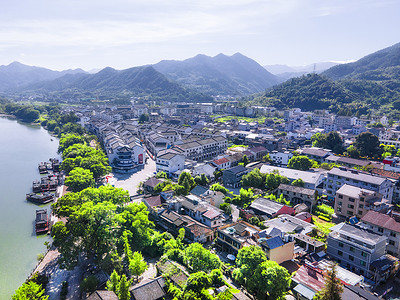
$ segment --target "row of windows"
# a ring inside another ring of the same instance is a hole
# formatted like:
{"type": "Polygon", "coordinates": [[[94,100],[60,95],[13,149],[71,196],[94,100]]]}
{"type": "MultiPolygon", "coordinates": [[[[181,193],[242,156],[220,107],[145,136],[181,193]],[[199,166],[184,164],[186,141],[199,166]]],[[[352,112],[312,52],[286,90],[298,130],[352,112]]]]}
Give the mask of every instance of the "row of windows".
{"type": "MultiPolygon", "coordinates": [[[[349,260],[354,262],[355,259],[354,256],[350,255],[348,255],[348,258],[349,260]]],[[[366,262],[362,260],[359,260],[360,265],[362,266],[366,266],[366,262]]],[[[339,250],[338,249],[338,254],[339,256],[343,256],[343,252],[339,250]]]]}

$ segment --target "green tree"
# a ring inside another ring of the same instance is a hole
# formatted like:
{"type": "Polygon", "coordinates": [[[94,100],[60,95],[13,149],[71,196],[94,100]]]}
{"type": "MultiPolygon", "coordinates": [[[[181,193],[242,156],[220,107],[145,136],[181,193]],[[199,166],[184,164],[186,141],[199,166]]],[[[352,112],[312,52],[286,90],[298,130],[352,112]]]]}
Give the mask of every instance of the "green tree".
{"type": "Polygon", "coordinates": [[[272,172],[268,174],[266,174],[265,181],[265,185],[268,190],[273,190],[279,187],[280,184],[288,184],[291,182],[284,176],[280,175],[278,171],[274,172],[272,172]]]}
{"type": "Polygon", "coordinates": [[[59,143],[58,152],[61,153],[66,149],[71,146],[75,144],[85,144],[85,141],[83,137],[79,135],[73,134],[66,134],[60,138],[59,143]]]}
{"type": "Polygon", "coordinates": [[[194,178],[194,180],[196,183],[196,184],[204,186],[208,184],[209,182],[209,181],[205,174],[201,174],[199,177],[199,175],[194,178]]]}
{"type": "Polygon", "coordinates": [[[336,265],[334,264],[333,263],[329,271],[328,269],[327,275],[325,278],[325,283],[324,287],[316,296],[317,299],[322,300],[341,300],[342,298],[343,289],[343,285],[337,277],[336,272],[336,265]]]}
{"type": "Polygon", "coordinates": [[[79,167],[75,167],[69,174],[65,181],[65,185],[66,185],[74,192],[78,192],[89,187],[93,187],[95,183],[94,176],[93,178],[93,173],[89,170],[84,169],[79,167]]]}
{"type": "Polygon", "coordinates": [[[268,152],[264,157],[263,155],[262,161],[268,163],[272,163],[272,158],[271,160],[270,156],[268,152]]]}
{"type": "Polygon", "coordinates": [[[220,209],[223,210],[225,214],[230,215],[232,214],[232,208],[230,204],[228,203],[224,203],[220,204],[220,209]]]}
{"type": "Polygon", "coordinates": [[[301,156],[300,154],[299,156],[295,156],[290,159],[288,163],[288,168],[306,171],[310,169],[313,165],[313,161],[306,156],[301,156]]]}
{"type": "Polygon", "coordinates": [[[124,273],[121,277],[118,287],[118,291],[117,295],[120,300],[128,300],[130,299],[130,295],[129,288],[131,284],[131,281],[127,279],[125,274],[124,273]]]}
{"type": "Polygon", "coordinates": [[[57,126],[57,122],[53,120],[49,120],[46,125],[48,130],[50,131],[54,131],[54,130],[57,126]]]}
{"type": "Polygon", "coordinates": [[[312,144],[312,146],[321,148],[325,148],[327,143],[327,135],[323,133],[317,132],[319,133],[314,134],[311,138],[312,144]]]}
{"type": "Polygon", "coordinates": [[[16,290],[14,295],[12,295],[12,300],[29,300],[33,299],[38,300],[47,300],[49,296],[45,295],[45,291],[42,287],[42,286],[34,282],[30,281],[24,283],[16,290]]]}
{"type": "Polygon", "coordinates": [[[324,148],[330,149],[331,150],[336,153],[342,153],[343,151],[343,140],[339,133],[336,131],[332,131],[328,133],[326,137],[326,144],[324,148]]]}
{"type": "Polygon", "coordinates": [[[166,173],[162,171],[160,171],[156,174],[156,178],[159,179],[161,178],[168,179],[168,177],[166,173]]]}
{"type": "Polygon", "coordinates": [[[303,187],[304,187],[305,183],[301,178],[299,178],[295,180],[291,183],[292,186],[303,187]]]}
{"type": "Polygon", "coordinates": [[[141,253],[136,251],[137,252],[134,252],[129,262],[129,269],[132,275],[137,277],[141,275],[148,267],[147,263],[145,262],[141,253]]]}
{"type": "Polygon", "coordinates": [[[263,188],[265,185],[265,175],[261,173],[259,169],[257,168],[256,168],[250,172],[249,173],[242,176],[242,185],[246,187],[263,188]]]}
{"type": "Polygon", "coordinates": [[[107,286],[107,290],[115,292],[117,294],[119,282],[120,281],[120,277],[116,271],[115,269],[114,269],[111,275],[109,280],[107,281],[106,286],[107,286]]]}
{"type": "Polygon", "coordinates": [[[229,194],[229,190],[224,187],[219,183],[216,183],[210,186],[210,190],[215,191],[217,191],[221,192],[226,195],[228,192],[229,194]]]}
{"type": "Polygon", "coordinates": [[[208,250],[204,248],[201,244],[197,243],[192,243],[185,249],[186,259],[186,264],[195,272],[202,271],[209,272],[214,269],[219,269],[221,266],[221,262],[217,255],[213,254],[208,250]]]}
{"type": "Polygon", "coordinates": [[[178,180],[178,185],[182,186],[184,187],[186,192],[188,193],[191,190],[196,186],[196,184],[193,178],[190,173],[186,172],[182,172],[179,177],[178,180]]]}
{"type": "Polygon", "coordinates": [[[245,166],[249,163],[249,159],[248,159],[247,155],[243,155],[242,160],[244,166],[245,166]]]}
{"type": "Polygon", "coordinates": [[[373,134],[369,132],[364,132],[362,133],[356,137],[354,145],[360,152],[361,156],[373,157],[377,157],[381,156],[381,152],[380,145],[378,137],[373,134]]]}
{"type": "Polygon", "coordinates": [[[345,155],[346,155],[352,158],[358,158],[360,157],[360,153],[358,149],[353,145],[350,145],[346,150],[345,155]]]}
{"type": "Polygon", "coordinates": [[[148,122],[149,120],[149,115],[147,114],[141,114],[139,117],[139,123],[141,123],[148,122]]]}

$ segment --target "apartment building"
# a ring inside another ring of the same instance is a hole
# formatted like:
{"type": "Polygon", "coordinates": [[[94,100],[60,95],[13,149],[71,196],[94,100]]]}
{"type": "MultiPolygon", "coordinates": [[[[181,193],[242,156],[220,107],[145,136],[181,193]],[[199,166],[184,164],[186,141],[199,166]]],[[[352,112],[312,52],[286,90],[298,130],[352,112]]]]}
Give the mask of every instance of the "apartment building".
{"type": "Polygon", "coordinates": [[[382,199],[382,195],[375,191],[370,190],[357,187],[345,184],[336,192],[334,209],[336,214],[343,217],[348,217],[355,216],[361,218],[370,210],[378,211],[382,212],[386,212],[393,206],[386,201],[388,200],[382,199]]]}
{"type": "Polygon", "coordinates": [[[335,259],[340,265],[353,272],[369,277],[372,275],[370,271],[371,264],[387,253],[386,250],[387,237],[376,234],[371,231],[344,223],[341,223],[331,228],[332,232],[328,235],[327,244],[327,254],[335,259]]]}
{"type": "Polygon", "coordinates": [[[212,158],[224,153],[227,148],[227,139],[221,136],[217,136],[212,138],[206,138],[204,139],[198,138],[192,141],[174,146],[173,149],[180,152],[188,159],[199,161],[212,158]]]}
{"type": "Polygon", "coordinates": [[[394,187],[393,182],[385,178],[368,174],[362,173],[356,170],[349,170],[343,167],[338,168],[334,168],[327,172],[327,179],[325,183],[325,189],[329,199],[334,199],[336,192],[345,184],[359,187],[364,189],[368,189],[380,193],[384,199],[388,199],[390,203],[392,200],[394,187]]]}
{"type": "Polygon", "coordinates": [[[400,255],[400,222],[398,217],[374,211],[369,211],[361,220],[363,224],[372,231],[377,234],[387,237],[388,241],[387,248],[387,253],[394,256],[399,257],[400,255]]]}

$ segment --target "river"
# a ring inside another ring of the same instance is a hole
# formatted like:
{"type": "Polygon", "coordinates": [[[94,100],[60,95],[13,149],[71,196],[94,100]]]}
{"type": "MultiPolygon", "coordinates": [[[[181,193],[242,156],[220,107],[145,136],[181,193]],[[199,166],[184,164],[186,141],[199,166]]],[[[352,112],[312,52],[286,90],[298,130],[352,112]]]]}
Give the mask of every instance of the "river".
{"type": "MultiPolygon", "coordinates": [[[[51,137],[46,130],[38,126],[24,125],[15,120],[0,117],[0,299],[9,300],[14,292],[25,280],[37,263],[37,255],[46,251],[44,242],[51,239],[47,235],[36,237],[34,230],[35,210],[39,207],[26,201],[25,194],[31,191],[32,181],[40,178],[37,166],[40,161],[46,161],[52,157],[57,157],[58,139],[51,137]]],[[[42,207],[49,208],[50,204],[42,207]]]]}

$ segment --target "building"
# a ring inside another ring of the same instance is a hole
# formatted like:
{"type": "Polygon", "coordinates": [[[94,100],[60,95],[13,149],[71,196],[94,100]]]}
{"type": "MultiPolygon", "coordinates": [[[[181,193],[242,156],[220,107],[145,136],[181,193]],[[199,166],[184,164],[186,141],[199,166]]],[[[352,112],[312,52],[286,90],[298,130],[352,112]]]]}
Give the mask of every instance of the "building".
{"type": "Polygon", "coordinates": [[[387,248],[387,253],[396,257],[400,257],[400,223],[398,219],[394,216],[374,211],[368,211],[365,215],[361,220],[363,224],[372,231],[379,235],[387,237],[388,241],[387,248]]]}
{"type": "Polygon", "coordinates": [[[307,171],[303,171],[292,169],[278,167],[267,165],[263,165],[260,170],[260,172],[265,174],[268,173],[277,172],[281,175],[287,177],[291,182],[297,179],[302,179],[305,183],[304,187],[310,189],[321,191],[321,195],[324,183],[324,175],[320,173],[316,172],[307,171]]]}
{"type": "Polygon", "coordinates": [[[280,236],[275,236],[267,239],[265,238],[259,240],[260,245],[263,250],[266,254],[268,260],[274,261],[280,264],[285,261],[293,259],[294,251],[294,242],[289,242],[285,243],[280,236]]]}
{"type": "Polygon", "coordinates": [[[337,215],[344,217],[350,217],[355,216],[361,219],[369,210],[373,210],[383,212],[387,212],[388,209],[392,207],[392,205],[387,203],[378,192],[353,186],[345,184],[336,192],[334,208],[337,215]]]}
{"type": "Polygon", "coordinates": [[[265,216],[268,218],[273,218],[279,215],[285,214],[289,214],[290,215],[294,214],[294,209],[284,204],[279,203],[265,198],[260,197],[253,201],[249,207],[252,210],[257,214],[260,215],[265,216]]]}
{"type": "Polygon", "coordinates": [[[241,165],[239,165],[234,167],[227,169],[223,171],[223,181],[224,185],[228,187],[237,188],[241,186],[241,182],[243,175],[247,174],[250,170],[241,165]]]}
{"type": "Polygon", "coordinates": [[[334,168],[327,172],[327,180],[325,185],[326,191],[328,198],[333,199],[337,191],[345,184],[359,187],[364,189],[368,189],[380,193],[384,199],[388,199],[390,203],[392,200],[394,187],[392,182],[385,178],[368,174],[362,173],[356,170],[348,170],[343,167],[338,168],[334,168]]]}
{"type": "Polygon", "coordinates": [[[213,158],[221,154],[224,154],[227,148],[227,138],[220,136],[216,136],[212,138],[200,138],[202,139],[196,138],[197,139],[182,144],[176,145],[172,148],[178,152],[182,153],[186,158],[191,160],[200,161],[213,158]]]}
{"type": "Polygon", "coordinates": [[[293,153],[292,153],[288,151],[279,152],[275,150],[269,153],[270,157],[271,160],[274,165],[281,166],[287,166],[289,160],[293,157],[293,153]]]}
{"type": "Polygon", "coordinates": [[[163,171],[164,172],[169,176],[178,171],[181,171],[185,169],[185,158],[183,155],[170,151],[157,156],[156,161],[156,168],[157,172],[163,171]]]}
{"type": "Polygon", "coordinates": [[[167,295],[166,290],[165,279],[161,276],[153,279],[146,279],[141,282],[133,287],[130,291],[133,300],[157,300],[164,299],[167,295]]]}
{"type": "Polygon", "coordinates": [[[300,187],[284,184],[280,184],[277,190],[277,196],[278,198],[281,194],[287,201],[291,201],[289,202],[294,205],[302,203],[306,204],[309,208],[309,212],[316,203],[317,197],[318,197],[318,193],[316,190],[300,187]]]}
{"type": "Polygon", "coordinates": [[[316,161],[319,163],[323,163],[327,157],[331,155],[331,152],[332,151],[319,148],[314,147],[310,148],[304,148],[300,150],[299,151],[300,154],[306,156],[311,159],[316,161]]]}
{"type": "Polygon", "coordinates": [[[230,168],[231,167],[231,163],[228,159],[224,157],[224,158],[214,160],[212,163],[218,170],[230,168]]]}
{"type": "Polygon", "coordinates": [[[239,250],[243,247],[253,245],[257,245],[257,243],[253,237],[256,234],[260,231],[260,229],[248,223],[243,221],[239,221],[239,222],[228,224],[218,228],[217,233],[217,246],[225,252],[230,253],[236,256],[239,250]]]}
{"type": "Polygon", "coordinates": [[[332,232],[328,235],[327,244],[327,254],[332,257],[342,266],[351,271],[368,277],[372,276],[370,269],[372,263],[382,257],[386,252],[386,246],[387,238],[360,227],[354,226],[345,223],[341,223],[331,228],[332,232]]]}
{"type": "Polygon", "coordinates": [[[285,214],[281,215],[280,215],[276,218],[265,221],[264,224],[270,231],[274,228],[279,230],[280,232],[285,233],[295,233],[306,234],[312,231],[312,230],[315,226],[314,225],[299,219],[293,216],[285,214]]]}
{"type": "Polygon", "coordinates": [[[267,153],[267,149],[265,147],[261,146],[256,146],[258,147],[249,148],[248,151],[252,153],[255,158],[255,160],[262,160],[262,159],[267,153]]]}

